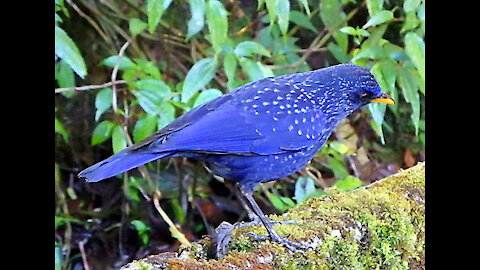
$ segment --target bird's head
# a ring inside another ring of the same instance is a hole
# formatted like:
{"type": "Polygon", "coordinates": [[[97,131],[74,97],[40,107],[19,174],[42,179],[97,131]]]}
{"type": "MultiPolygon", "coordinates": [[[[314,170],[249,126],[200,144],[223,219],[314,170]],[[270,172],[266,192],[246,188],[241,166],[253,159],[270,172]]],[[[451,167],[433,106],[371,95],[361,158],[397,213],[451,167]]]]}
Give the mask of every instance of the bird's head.
{"type": "Polygon", "coordinates": [[[329,74],[325,73],[329,78],[330,84],[324,91],[325,105],[323,109],[327,112],[333,108],[336,112],[333,114],[339,114],[344,117],[363,106],[373,102],[391,104],[395,104],[392,98],[382,92],[378,83],[372,73],[367,68],[352,64],[344,64],[340,65],[329,67],[329,74]]]}

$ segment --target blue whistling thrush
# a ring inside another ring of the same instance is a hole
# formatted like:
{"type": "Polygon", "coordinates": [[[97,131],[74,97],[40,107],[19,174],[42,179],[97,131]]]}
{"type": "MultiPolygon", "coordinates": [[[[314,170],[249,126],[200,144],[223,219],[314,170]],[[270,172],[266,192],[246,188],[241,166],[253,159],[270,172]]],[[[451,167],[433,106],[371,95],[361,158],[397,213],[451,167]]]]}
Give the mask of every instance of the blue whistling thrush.
{"type": "MultiPolygon", "coordinates": [[[[253,222],[262,223],[268,231],[270,239],[279,243],[292,251],[306,247],[278,235],[253,198],[253,191],[258,183],[285,177],[298,171],[309,162],[324,144],[338,123],[354,111],[371,102],[381,102],[394,105],[393,100],[382,92],[375,78],[366,68],[351,64],[343,64],[313,71],[266,78],[246,84],[224,95],[193,109],[143,141],[131,146],[116,154],[80,172],[78,176],[84,178],[89,182],[96,182],[116,175],[161,158],[184,157],[206,161],[212,173],[235,183],[241,196],[247,199],[248,204],[239,196],[253,222]]],[[[266,239],[266,237],[255,236],[259,239],[266,239]]]]}

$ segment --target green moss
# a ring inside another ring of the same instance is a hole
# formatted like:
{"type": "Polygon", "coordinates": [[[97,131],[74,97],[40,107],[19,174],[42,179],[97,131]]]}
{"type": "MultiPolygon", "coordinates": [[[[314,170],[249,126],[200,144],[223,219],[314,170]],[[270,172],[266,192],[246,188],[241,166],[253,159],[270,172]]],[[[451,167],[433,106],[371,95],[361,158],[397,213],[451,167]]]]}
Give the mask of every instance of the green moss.
{"type": "MultiPolygon", "coordinates": [[[[185,250],[190,252],[188,258],[172,261],[171,266],[175,265],[191,269],[222,269],[229,265],[242,266],[249,265],[256,269],[393,269],[424,268],[425,206],[425,163],[421,163],[417,166],[381,180],[369,186],[345,193],[333,188],[327,190],[327,196],[310,198],[297,207],[280,216],[270,215],[271,220],[297,220],[300,224],[282,225],[275,226],[275,230],[281,235],[289,235],[288,239],[314,246],[315,250],[306,251],[305,255],[289,252],[278,244],[267,241],[254,241],[245,233],[252,232],[261,235],[268,234],[263,226],[254,226],[235,230],[230,241],[230,251],[224,258],[217,260],[207,260],[205,252],[199,252],[202,248],[193,246],[185,250]],[[195,268],[200,266],[209,268],[195,268]]],[[[209,240],[205,240],[201,245],[206,245],[209,240]]]]}

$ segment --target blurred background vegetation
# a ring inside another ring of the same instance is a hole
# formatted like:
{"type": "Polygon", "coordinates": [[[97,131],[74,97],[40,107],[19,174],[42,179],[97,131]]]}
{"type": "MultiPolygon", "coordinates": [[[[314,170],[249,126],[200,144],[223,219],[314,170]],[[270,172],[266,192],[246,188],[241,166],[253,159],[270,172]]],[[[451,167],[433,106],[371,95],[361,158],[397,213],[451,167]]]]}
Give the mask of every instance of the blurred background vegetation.
{"type": "Polygon", "coordinates": [[[261,185],[254,196],[266,213],[281,213],[311,196],[322,196],[324,188],[335,185],[339,190],[348,190],[392,174],[425,159],[425,0],[237,0],[101,0],[55,0],[55,255],[57,269],[114,269],[134,259],[161,252],[176,250],[180,244],[199,239],[225,220],[232,223],[246,218],[244,211],[231,190],[232,186],[227,181],[223,184],[209,174],[200,162],[181,158],[154,162],[113,179],[93,184],[78,180],[75,175],[83,169],[145,138],[192,108],[217,97],[245,83],[266,77],[317,69],[340,63],[350,62],[370,68],[383,90],[394,98],[398,105],[372,104],[356,112],[340,125],[327,143],[306,168],[291,176],[261,185]]]}

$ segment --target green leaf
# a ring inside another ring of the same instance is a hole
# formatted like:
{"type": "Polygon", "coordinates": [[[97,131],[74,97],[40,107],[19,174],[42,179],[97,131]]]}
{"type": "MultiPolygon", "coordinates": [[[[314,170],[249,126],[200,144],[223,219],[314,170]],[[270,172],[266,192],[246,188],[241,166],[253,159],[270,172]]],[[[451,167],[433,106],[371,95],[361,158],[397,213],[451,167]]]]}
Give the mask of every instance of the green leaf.
{"type": "Polygon", "coordinates": [[[303,201],[314,194],[315,194],[316,190],[315,186],[314,181],[312,178],[308,177],[299,177],[296,182],[295,187],[295,191],[294,198],[297,202],[297,204],[303,201]]]}
{"type": "Polygon", "coordinates": [[[275,208],[282,212],[286,211],[294,206],[295,206],[295,204],[290,198],[284,197],[279,196],[271,193],[267,193],[267,196],[269,200],[275,208]]]}
{"type": "Polygon", "coordinates": [[[94,130],[92,134],[91,145],[93,146],[101,143],[105,141],[111,137],[113,127],[117,124],[111,121],[106,120],[99,123],[99,124],[94,130]]]}
{"type": "Polygon", "coordinates": [[[127,147],[127,141],[124,134],[122,126],[118,125],[117,125],[113,128],[112,133],[112,141],[113,151],[115,154],[127,147]]]}
{"type": "Polygon", "coordinates": [[[338,45],[333,42],[330,42],[327,46],[327,47],[331,53],[340,63],[344,63],[348,62],[349,58],[349,57],[338,45]]]}
{"type": "Polygon", "coordinates": [[[405,13],[416,12],[417,9],[420,4],[421,0],[405,0],[403,6],[403,10],[404,8],[405,13]]]}
{"type": "Polygon", "coordinates": [[[135,36],[139,34],[145,30],[148,26],[148,24],[137,18],[133,18],[129,20],[129,31],[133,34],[131,35],[135,36]]]}
{"type": "Polygon", "coordinates": [[[392,20],[394,18],[393,13],[393,12],[387,10],[383,10],[377,13],[369,20],[367,22],[362,28],[365,29],[369,27],[370,27],[382,24],[392,20]]]}
{"type": "Polygon", "coordinates": [[[327,27],[328,30],[332,31],[336,30],[336,28],[342,24],[346,16],[342,9],[342,5],[340,1],[341,0],[321,0],[320,3],[319,7],[320,11],[320,16],[322,20],[327,27]]]}
{"type": "Polygon", "coordinates": [[[372,17],[377,13],[382,10],[383,10],[383,6],[384,0],[367,0],[366,3],[367,3],[367,7],[370,17],[372,17]]]}
{"type": "Polygon", "coordinates": [[[131,223],[135,228],[138,232],[139,237],[142,241],[144,245],[147,245],[149,241],[149,236],[148,234],[150,230],[151,232],[151,228],[144,223],[143,221],[139,220],[135,220],[131,221],[131,223]]]}
{"type": "Polygon", "coordinates": [[[160,80],[152,79],[148,79],[144,80],[136,81],[135,86],[140,91],[135,91],[134,93],[138,100],[140,105],[147,113],[155,115],[159,114],[160,106],[171,93],[170,87],[160,80]]]}
{"type": "Polygon", "coordinates": [[[359,179],[353,176],[349,175],[343,179],[336,182],[335,185],[339,190],[343,191],[347,191],[361,186],[362,185],[362,181],[359,179]]]}
{"type": "Polygon", "coordinates": [[[234,53],[230,52],[227,52],[224,57],[224,63],[223,61],[224,70],[228,80],[228,84],[227,85],[229,89],[234,89],[232,88],[232,84],[235,80],[235,76],[237,68],[237,59],[234,53]]]}
{"type": "Polygon", "coordinates": [[[295,10],[291,10],[290,13],[289,20],[298,25],[302,27],[310,30],[316,33],[318,33],[317,29],[315,27],[311,22],[309,18],[304,14],[300,12],[295,10]]]}
{"type": "Polygon", "coordinates": [[[418,91],[418,86],[417,81],[414,74],[413,74],[412,70],[404,68],[399,68],[398,75],[398,81],[399,85],[402,90],[403,96],[406,101],[411,104],[413,112],[411,116],[415,129],[416,134],[418,134],[419,123],[420,119],[420,99],[418,91]]]}
{"type": "Polygon", "coordinates": [[[308,16],[312,15],[311,14],[310,9],[308,4],[308,0],[299,0],[299,1],[303,6],[303,7],[305,10],[308,16]]]}
{"type": "Polygon", "coordinates": [[[416,34],[412,32],[408,32],[405,37],[405,50],[407,54],[419,72],[422,79],[425,80],[425,44],[423,40],[416,34]]]}
{"type": "Polygon", "coordinates": [[[357,35],[357,30],[354,28],[350,26],[346,26],[348,27],[344,27],[340,29],[340,31],[349,35],[353,35],[353,36],[357,35]]]}
{"type": "Polygon", "coordinates": [[[58,70],[55,75],[55,79],[57,80],[58,86],[63,88],[76,86],[75,85],[75,80],[74,76],[73,71],[69,65],[64,61],[62,60],[58,65],[58,70]]]}
{"type": "Polygon", "coordinates": [[[61,134],[64,140],[64,141],[68,143],[69,139],[69,136],[67,132],[63,126],[63,125],[55,116],[55,132],[61,134]]]}
{"type": "Polygon", "coordinates": [[[346,168],[344,163],[343,162],[331,157],[327,159],[329,160],[328,161],[329,167],[333,172],[336,178],[338,179],[342,179],[348,176],[349,174],[348,170],[346,168]]]}
{"type": "MultiPolygon", "coordinates": [[[[116,66],[119,59],[119,56],[117,55],[113,55],[115,56],[111,56],[103,60],[98,64],[101,66],[106,66],[114,68],[116,66]]],[[[123,56],[120,61],[119,67],[118,69],[120,70],[124,70],[132,68],[136,66],[128,57],[124,56],[123,56]]]]}
{"type": "Polygon", "coordinates": [[[156,131],[157,125],[157,116],[152,114],[145,114],[145,116],[137,121],[134,127],[133,132],[133,140],[136,144],[151,135],[156,131]]]}
{"type": "Polygon", "coordinates": [[[148,27],[150,34],[153,34],[162,16],[165,11],[169,6],[171,4],[172,0],[147,0],[147,4],[148,27]]]}
{"type": "Polygon", "coordinates": [[[87,73],[86,65],[81,55],[79,50],[75,44],[65,32],[59,27],[55,25],[55,55],[64,60],[81,78],[84,78],[87,73]]]}
{"type": "Polygon", "coordinates": [[[164,127],[170,123],[175,119],[175,107],[170,103],[172,102],[165,102],[161,105],[160,109],[159,118],[157,122],[157,129],[160,129],[164,127]]]}
{"type": "Polygon", "coordinates": [[[289,22],[290,8],[290,4],[289,0],[277,0],[277,8],[278,24],[283,35],[286,36],[288,29],[289,22]]]}
{"type": "Polygon", "coordinates": [[[223,6],[222,3],[216,0],[210,0],[207,4],[206,14],[207,24],[210,32],[210,36],[212,44],[217,55],[221,50],[222,47],[226,41],[228,29],[228,22],[227,17],[228,13],[223,6]]]}
{"type": "Polygon", "coordinates": [[[193,65],[187,74],[183,86],[181,96],[181,101],[185,103],[192,97],[202,88],[214,77],[216,70],[216,60],[213,58],[204,58],[193,65]]]}
{"type": "Polygon", "coordinates": [[[271,70],[264,66],[259,62],[256,62],[251,60],[247,58],[241,57],[239,61],[240,65],[241,66],[243,71],[247,74],[250,80],[250,81],[254,81],[267,77],[273,76],[273,74],[271,70]]]}
{"type": "Polygon", "coordinates": [[[347,154],[349,150],[349,148],[348,146],[344,144],[339,142],[340,141],[332,141],[329,145],[332,149],[340,153],[341,154],[347,154]]]}
{"type": "Polygon", "coordinates": [[[96,112],[95,117],[95,121],[98,121],[101,115],[106,111],[112,106],[113,90],[110,88],[104,88],[97,93],[95,101],[96,112]]]}
{"type": "Polygon", "coordinates": [[[279,0],[265,0],[266,6],[267,6],[268,14],[270,21],[270,25],[272,25],[277,17],[277,1],[279,0]]]}
{"type": "Polygon", "coordinates": [[[223,93],[220,90],[216,89],[208,89],[206,90],[201,92],[196,99],[194,104],[193,107],[196,107],[212,100],[218,97],[222,96],[223,93]]]}
{"type": "Polygon", "coordinates": [[[268,50],[258,43],[253,41],[245,41],[240,43],[236,46],[234,51],[237,56],[251,56],[254,54],[258,54],[263,55],[268,57],[272,57],[268,50]]]}
{"type": "Polygon", "coordinates": [[[186,39],[188,40],[189,39],[194,35],[203,29],[205,21],[205,0],[189,0],[190,10],[192,16],[188,23],[188,30],[186,39]]]}

